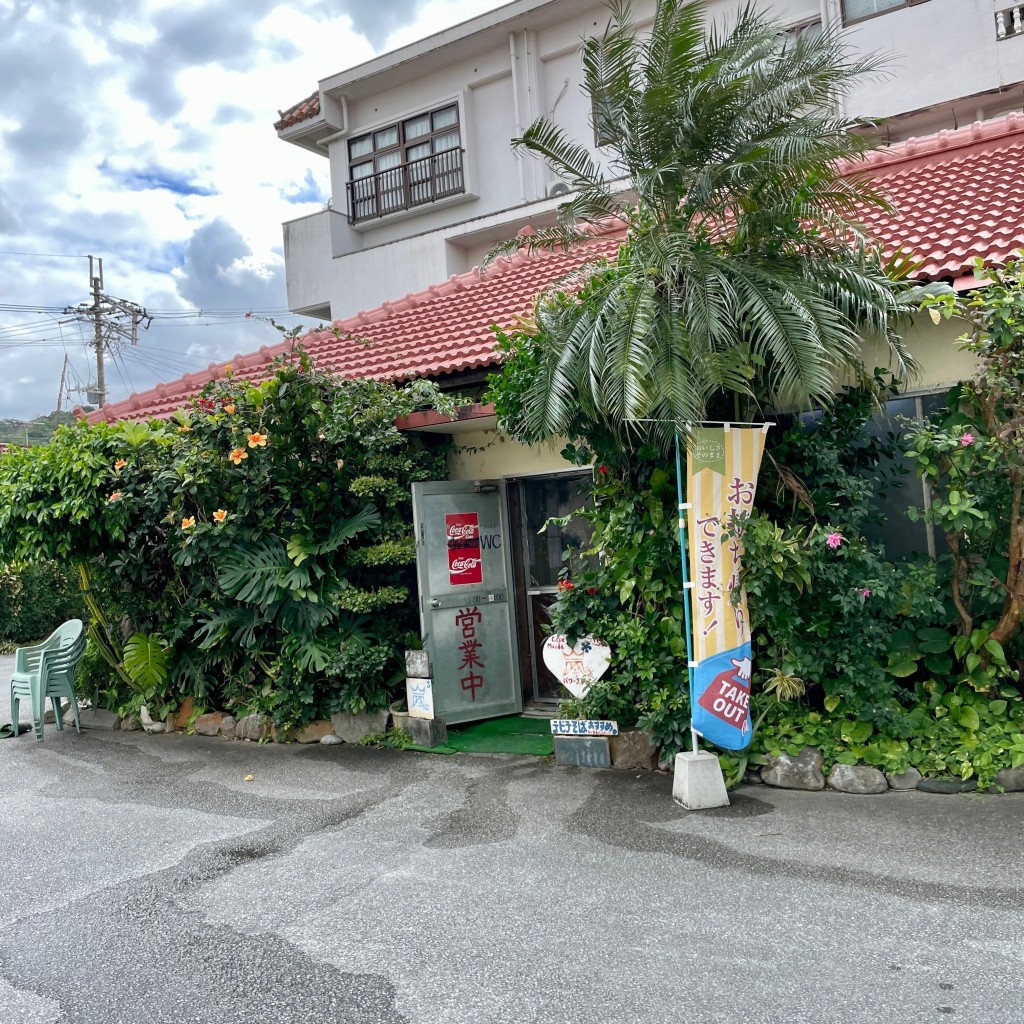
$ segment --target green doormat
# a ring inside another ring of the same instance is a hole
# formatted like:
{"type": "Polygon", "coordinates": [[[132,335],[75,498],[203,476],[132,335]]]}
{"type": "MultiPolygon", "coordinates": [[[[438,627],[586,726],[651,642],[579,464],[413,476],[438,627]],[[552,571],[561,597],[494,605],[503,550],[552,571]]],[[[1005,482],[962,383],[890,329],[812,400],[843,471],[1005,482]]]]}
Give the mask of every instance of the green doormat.
{"type": "Polygon", "coordinates": [[[458,726],[449,727],[447,744],[439,747],[425,747],[414,745],[406,749],[442,754],[461,752],[490,753],[505,753],[536,756],[547,756],[553,754],[553,744],[549,719],[526,718],[520,715],[514,715],[458,726]]]}

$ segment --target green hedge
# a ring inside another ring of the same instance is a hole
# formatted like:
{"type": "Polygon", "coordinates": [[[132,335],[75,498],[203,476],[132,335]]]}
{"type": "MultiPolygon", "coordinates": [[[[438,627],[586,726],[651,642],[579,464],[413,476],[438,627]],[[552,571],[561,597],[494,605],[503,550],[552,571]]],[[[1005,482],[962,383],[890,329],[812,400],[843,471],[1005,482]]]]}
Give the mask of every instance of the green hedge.
{"type": "Polygon", "coordinates": [[[46,561],[27,565],[12,565],[0,566],[0,650],[9,649],[21,644],[33,643],[45,637],[64,620],[75,617],[84,618],[84,608],[79,591],[77,573],[56,562],[46,561]]]}

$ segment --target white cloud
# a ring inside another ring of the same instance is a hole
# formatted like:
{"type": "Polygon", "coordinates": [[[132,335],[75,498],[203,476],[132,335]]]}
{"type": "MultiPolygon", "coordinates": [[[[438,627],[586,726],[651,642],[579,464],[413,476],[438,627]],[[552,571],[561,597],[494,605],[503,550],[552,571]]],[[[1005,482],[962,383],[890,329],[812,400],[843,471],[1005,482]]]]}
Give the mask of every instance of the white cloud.
{"type": "Polygon", "coordinates": [[[319,208],[330,189],[327,160],[281,142],[272,128],[279,111],[308,96],[320,79],[495,6],[495,0],[305,0],[301,7],[272,0],[250,0],[242,9],[230,0],[108,0],[85,6],[74,0],[40,0],[0,7],[0,270],[5,284],[0,311],[0,418],[37,416],[54,408],[65,352],[72,382],[85,383],[93,369],[89,327],[60,313],[89,299],[87,253],[104,257],[105,292],[137,302],[158,315],[135,349],[115,355],[107,375],[112,400],[220,359],[276,342],[278,335],[265,321],[237,315],[204,320],[170,318],[188,308],[285,311],[280,223],[319,208]]]}

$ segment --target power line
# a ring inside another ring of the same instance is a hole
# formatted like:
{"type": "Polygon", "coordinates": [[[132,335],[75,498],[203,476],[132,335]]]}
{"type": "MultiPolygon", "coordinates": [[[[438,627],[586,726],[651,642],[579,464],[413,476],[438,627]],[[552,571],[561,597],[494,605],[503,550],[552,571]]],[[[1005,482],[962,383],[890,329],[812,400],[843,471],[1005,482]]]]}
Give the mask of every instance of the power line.
{"type": "Polygon", "coordinates": [[[12,255],[33,257],[60,258],[84,259],[88,257],[82,254],[47,253],[24,251],[0,250],[0,255],[12,255]]]}

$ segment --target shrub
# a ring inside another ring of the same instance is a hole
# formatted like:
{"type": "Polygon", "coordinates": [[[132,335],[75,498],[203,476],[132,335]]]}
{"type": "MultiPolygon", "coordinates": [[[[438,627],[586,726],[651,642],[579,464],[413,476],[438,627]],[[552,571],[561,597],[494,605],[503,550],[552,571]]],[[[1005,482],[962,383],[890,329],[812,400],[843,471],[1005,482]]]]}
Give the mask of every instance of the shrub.
{"type": "Polygon", "coordinates": [[[599,637],[612,648],[608,674],[592,686],[582,702],[569,702],[569,709],[586,717],[613,718],[622,727],[638,726],[651,732],[670,755],[684,746],[689,726],[689,703],[686,668],[686,653],[674,484],[664,470],[638,459],[631,468],[631,476],[646,476],[646,487],[639,491],[603,463],[598,466],[591,489],[594,503],[577,513],[592,525],[592,544],[565,569],[552,615],[552,632],[565,634],[573,641],[582,634],[599,637]]]}
{"type": "Polygon", "coordinates": [[[48,560],[34,563],[13,563],[0,567],[0,649],[37,642],[47,636],[62,622],[70,618],[84,618],[84,606],[78,589],[76,573],[67,570],[60,562],[48,560]]]}
{"type": "Polygon", "coordinates": [[[397,431],[395,417],[440,400],[435,387],[421,382],[402,390],[381,382],[342,380],[317,371],[299,352],[257,387],[231,374],[215,382],[170,422],[103,424],[60,429],[50,445],[6,457],[0,465],[0,558],[38,554],[87,564],[94,647],[115,667],[123,686],[163,707],[191,696],[196,705],[268,711],[279,725],[290,726],[338,710],[386,707],[390,680],[399,678],[400,652],[417,624],[409,484],[446,475],[446,447],[397,431]]]}

